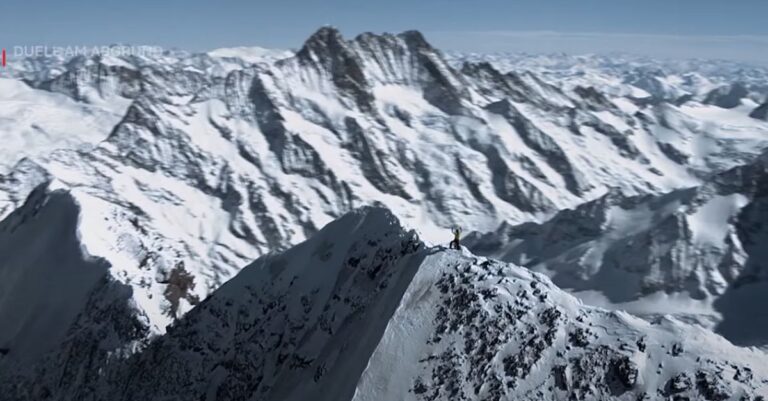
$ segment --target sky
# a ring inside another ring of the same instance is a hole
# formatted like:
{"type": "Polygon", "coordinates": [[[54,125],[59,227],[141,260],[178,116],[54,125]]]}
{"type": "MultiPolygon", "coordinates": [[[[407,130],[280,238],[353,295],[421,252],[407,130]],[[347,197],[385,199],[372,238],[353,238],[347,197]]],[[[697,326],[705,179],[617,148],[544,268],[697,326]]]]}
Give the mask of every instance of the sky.
{"type": "Polygon", "coordinates": [[[279,1],[239,0],[204,1],[198,0],[71,0],[0,0],[0,47],[41,45],[62,46],[104,45],[113,43],[155,45],[201,51],[222,47],[253,46],[297,49],[310,34],[323,25],[336,26],[348,37],[363,32],[398,32],[409,29],[419,29],[435,46],[448,50],[487,52],[504,51],[588,53],[623,52],[653,56],[718,58],[768,63],[768,0],[609,0],[357,0],[283,0],[279,1]]]}

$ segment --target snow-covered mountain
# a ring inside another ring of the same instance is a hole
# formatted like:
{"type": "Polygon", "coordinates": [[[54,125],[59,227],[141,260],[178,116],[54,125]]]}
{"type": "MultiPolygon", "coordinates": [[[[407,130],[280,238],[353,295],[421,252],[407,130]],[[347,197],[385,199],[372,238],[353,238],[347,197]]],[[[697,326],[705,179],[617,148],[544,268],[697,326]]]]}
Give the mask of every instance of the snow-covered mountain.
{"type": "MultiPolygon", "coordinates": [[[[546,277],[516,266],[441,248],[429,248],[419,241],[414,231],[402,228],[396,217],[385,209],[362,208],[330,224],[311,239],[283,253],[262,257],[220,288],[145,349],[125,359],[113,355],[108,365],[89,365],[89,343],[68,343],[59,359],[30,381],[2,382],[5,399],[142,400],[146,399],[357,400],[515,399],[520,400],[561,399],[581,400],[602,399],[632,400],[674,397],[707,400],[757,399],[768,392],[768,373],[763,352],[735,347],[709,331],[667,317],[651,323],[621,312],[611,312],[586,306],[553,285],[546,277]]],[[[55,194],[49,203],[66,203],[64,194],[55,194]]],[[[101,342],[116,341],[115,337],[103,336],[101,342]]]]}
{"type": "Polygon", "coordinates": [[[228,49],[202,54],[166,52],[143,56],[26,60],[3,82],[15,88],[7,101],[28,100],[25,110],[52,103],[61,105],[58,115],[14,113],[8,123],[10,137],[17,138],[33,120],[49,134],[9,152],[11,163],[0,174],[0,318],[0,372],[14,372],[18,377],[0,375],[6,394],[23,394],[34,387],[32,399],[78,398],[97,393],[106,373],[125,379],[123,359],[142,351],[176,321],[205,299],[254,259],[308,239],[321,227],[361,205],[385,205],[429,242],[442,241],[448,227],[459,225],[468,230],[490,231],[503,222],[545,221],[560,211],[599,199],[613,187],[628,195],[659,195],[699,185],[722,172],[750,162],[768,145],[768,123],[749,116],[756,103],[747,96],[735,108],[697,96],[685,102],[647,99],[642,90],[622,81],[614,87],[587,80],[558,82],[539,72],[502,72],[489,63],[452,64],[417,32],[384,35],[364,34],[347,41],[333,28],[322,28],[295,54],[228,49]],[[68,279],[49,281],[58,272],[67,272],[68,279]],[[41,381],[39,386],[24,385],[24,380],[41,381]]]}
{"type": "Polygon", "coordinates": [[[608,96],[589,86],[566,91],[531,74],[501,74],[488,64],[468,64],[456,71],[416,31],[393,36],[365,34],[346,42],[335,29],[322,28],[293,57],[257,65],[204,54],[184,55],[173,53],[116,60],[99,56],[67,60],[65,72],[29,84],[38,89],[63,94],[83,105],[99,105],[116,110],[129,103],[122,119],[93,150],[65,149],[21,162],[0,180],[0,216],[6,216],[21,205],[31,189],[49,182],[69,190],[83,211],[80,240],[90,256],[104,258],[121,282],[131,285],[137,305],[150,317],[152,332],[158,332],[190,306],[182,300],[176,309],[163,300],[167,276],[180,265],[195,279],[194,296],[201,299],[260,254],[302,241],[330,220],[361,204],[383,203],[434,241],[452,224],[478,230],[492,230],[502,221],[516,222],[539,219],[594,198],[615,186],[628,193],[660,193],[700,182],[700,177],[747,161],[768,143],[768,124],[746,116],[741,110],[705,105],[636,105],[628,98],[608,96]]]}
{"type": "Polygon", "coordinates": [[[704,185],[675,191],[662,195],[626,196],[616,191],[571,210],[563,210],[545,223],[503,224],[496,232],[471,235],[465,242],[473,251],[515,263],[549,274],[558,286],[583,293],[585,299],[593,299],[596,291],[600,296],[596,302],[641,314],[659,314],[676,313],[709,326],[717,325],[716,329],[732,341],[742,344],[768,344],[768,315],[763,311],[768,275],[764,262],[768,239],[764,232],[766,195],[768,190],[768,152],[754,162],[716,175],[704,185]]]}
{"type": "Polygon", "coordinates": [[[128,105],[127,103],[115,104],[113,108],[99,105],[84,104],[65,95],[32,88],[19,80],[0,77],[0,160],[0,174],[5,174],[17,163],[25,157],[37,158],[45,156],[56,149],[65,148],[90,148],[96,143],[106,138],[109,132],[121,119],[128,105]]]}
{"type": "MultiPolygon", "coordinates": [[[[417,33],[378,36],[367,34],[347,42],[334,30],[326,27],[313,36],[295,57],[254,66],[249,62],[236,63],[234,57],[213,57],[209,54],[116,60],[79,58],[66,63],[67,71],[31,85],[63,94],[88,104],[131,102],[122,121],[111,130],[110,138],[87,157],[103,155],[119,168],[125,164],[184,183],[210,197],[212,192],[238,192],[229,196],[248,199],[256,188],[263,188],[255,203],[282,205],[273,221],[249,222],[262,206],[246,207],[229,214],[241,214],[252,235],[239,232],[260,249],[294,243],[355,204],[380,200],[411,221],[427,224],[426,231],[457,224],[478,229],[492,229],[500,220],[527,221],[597,197],[613,186],[630,193],[663,192],[698,182],[697,175],[738,165],[763,149],[767,124],[748,118],[742,110],[727,110],[695,103],[681,107],[665,104],[649,106],[580,86],[566,91],[531,74],[502,74],[487,64],[471,64],[457,72],[417,33]],[[598,150],[606,157],[591,157],[598,150]]],[[[86,170],[82,155],[67,152],[38,163],[54,175],[74,175],[54,170],[86,170]]],[[[3,216],[20,205],[28,185],[21,190],[7,189],[3,216]]],[[[71,185],[102,187],[88,174],[71,185]]]]}
{"type": "Polygon", "coordinates": [[[581,55],[551,54],[501,53],[482,54],[449,52],[447,56],[449,61],[456,66],[466,62],[488,62],[502,72],[533,72],[549,80],[555,81],[567,86],[584,85],[593,85],[606,92],[619,93],[641,98],[649,97],[657,101],[679,102],[693,99],[702,100],[712,91],[733,85],[738,85],[748,90],[747,97],[756,102],[760,102],[768,97],[768,67],[726,60],[678,59],[655,59],[634,55],[616,53],[607,55],[591,54],[581,55]]]}

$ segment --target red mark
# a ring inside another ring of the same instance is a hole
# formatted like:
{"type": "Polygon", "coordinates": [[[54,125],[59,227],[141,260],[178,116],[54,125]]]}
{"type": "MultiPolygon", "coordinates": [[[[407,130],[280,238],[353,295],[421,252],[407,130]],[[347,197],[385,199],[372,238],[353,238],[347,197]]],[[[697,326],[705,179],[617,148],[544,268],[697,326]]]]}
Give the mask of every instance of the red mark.
{"type": "Polygon", "coordinates": [[[2,66],[5,67],[6,65],[6,50],[4,47],[2,50],[2,66]]]}

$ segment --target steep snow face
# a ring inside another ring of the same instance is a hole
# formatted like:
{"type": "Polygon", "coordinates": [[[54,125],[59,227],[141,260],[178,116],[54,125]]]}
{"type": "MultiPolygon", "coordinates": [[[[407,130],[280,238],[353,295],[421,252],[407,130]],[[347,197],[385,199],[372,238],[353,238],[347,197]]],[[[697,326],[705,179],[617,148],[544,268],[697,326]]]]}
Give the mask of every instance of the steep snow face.
{"type": "MultiPolygon", "coordinates": [[[[195,308],[147,348],[128,359],[109,366],[76,393],[81,400],[110,399],[139,400],[154,398],[284,400],[399,400],[566,399],[577,400],[606,399],[629,400],[680,397],[705,400],[738,400],[766,394],[768,378],[763,352],[738,348],[708,331],[668,317],[650,323],[623,313],[591,308],[555,287],[546,277],[517,266],[476,257],[468,253],[426,247],[387,210],[366,207],[334,221],[309,240],[285,252],[260,258],[195,308]]],[[[31,382],[29,391],[38,395],[44,386],[49,396],[36,399],[62,399],[68,383],[42,376],[31,382]]]]}
{"type": "Polygon", "coordinates": [[[634,400],[658,397],[685,397],[704,400],[735,399],[766,394],[765,381],[754,377],[765,375],[765,354],[754,350],[739,349],[709,331],[666,317],[650,323],[625,313],[588,308],[560,290],[544,277],[515,266],[443,251],[427,258],[409,287],[361,378],[353,400],[403,399],[414,400],[458,399],[463,400],[502,399],[530,400],[553,399],[585,400],[598,399],[634,400]],[[742,382],[732,380],[745,374],[753,378],[742,382]]]}
{"type": "Polygon", "coordinates": [[[0,224],[0,252],[3,256],[0,266],[0,321],[4,322],[0,328],[0,347],[6,351],[0,361],[0,370],[5,371],[15,364],[28,365],[42,355],[57,349],[78,315],[85,307],[88,297],[98,282],[106,273],[106,267],[103,262],[91,259],[81,251],[76,231],[78,214],[77,205],[66,194],[54,192],[46,195],[46,188],[39,188],[33,192],[25,205],[13,213],[0,224]]]}
{"type": "Polygon", "coordinates": [[[82,245],[83,232],[78,232],[78,222],[82,217],[83,206],[67,191],[41,186],[33,191],[23,206],[7,217],[0,225],[0,304],[0,387],[4,399],[42,400],[56,397],[63,400],[78,399],[88,384],[100,375],[99,371],[109,366],[109,362],[130,354],[147,341],[151,333],[149,320],[133,299],[134,294],[129,281],[103,259],[92,257],[82,245]],[[39,386],[32,386],[29,381],[44,377],[39,386]]]}
{"type": "Polygon", "coordinates": [[[465,243],[476,252],[520,264],[549,275],[557,285],[580,293],[585,300],[645,315],[674,313],[716,328],[735,343],[752,345],[768,343],[765,314],[749,307],[756,302],[762,303],[765,297],[753,295],[765,286],[766,270],[762,265],[762,250],[767,244],[760,228],[768,171],[766,166],[767,154],[755,162],[720,174],[703,186],[676,191],[660,196],[627,197],[615,192],[571,210],[561,212],[544,224],[504,225],[494,233],[469,235],[465,243]]]}
{"type": "Polygon", "coordinates": [[[241,271],[235,279],[225,284],[212,296],[188,314],[192,316],[175,324],[166,335],[126,363],[123,369],[109,375],[108,393],[97,398],[112,398],[112,394],[125,394],[131,399],[171,396],[195,400],[204,395],[210,399],[351,399],[357,381],[398,303],[425,255],[419,251],[421,244],[414,232],[405,231],[391,213],[382,209],[363,209],[349,214],[330,224],[313,238],[281,254],[265,256],[241,271]],[[158,371],[154,358],[181,369],[168,371],[170,376],[151,374],[158,371]],[[183,377],[186,384],[176,387],[171,377],[183,377]],[[131,389],[124,392],[117,384],[124,381],[131,389]],[[182,339],[192,347],[177,342],[182,339]]]}

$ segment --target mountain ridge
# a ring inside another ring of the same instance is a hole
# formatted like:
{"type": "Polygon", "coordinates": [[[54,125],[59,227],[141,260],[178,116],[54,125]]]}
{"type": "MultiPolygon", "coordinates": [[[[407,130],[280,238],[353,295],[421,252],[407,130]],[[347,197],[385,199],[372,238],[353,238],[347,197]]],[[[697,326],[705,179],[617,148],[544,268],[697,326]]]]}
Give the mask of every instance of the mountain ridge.
{"type": "MultiPolygon", "coordinates": [[[[504,224],[495,232],[486,234],[471,234],[466,240],[467,245],[479,253],[523,265],[550,275],[559,286],[576,291],[596,291],[605,296],[609,303],[622,307],[655,294],[672,295],[686,293],[693,299],[712,303],[710,314],[719,314],[717,330],[738,344],[763,345],[766,340],[761,334],[764,321],[759,313],[749,308],[751,324],[746,326],[739,318],[749,305],[761,303],[757,295],[746,297],[744,291],[754,291],[765,279],[765,272],[760,262],[759,249],[764,240],[760,226],[760,209],[765,197],[767,153],[753,162],[721,173],[700,186],[678,190],[666,194],[628,197],[617,191],[578,207],[559,212],[554,218],[543,224],[527,223],[515,226],[504,224]],[[741,304],[730,304],[727,299],[740,299],[741,304]]],[[[642,306],[646,314],[665,314],[675,307],[660,303],[652,307],[642,306]]]]}
{"type": "MultiPolygon", "coordinates": [[[[737,348],[705,330],[667,318],[651,324],[627,314],[586,307],[554,286],[546,277],[518,267],[443,248],[426,248],[413,231],[403,227],[390,211],[380,208],[361,208],[324,227],[316,236],[284,253],[262,257],[171,326],[169,331],[126,359],[116,358],[97,375],[87,369],[76,375],[80,383],[38,377],[35,383],[3,392],[13,399],[144,399],[148,397],[239,399],[306,399],[310,394],[318,399],[387,399],[428,400],[444,397],[472,400],[487,397],[590,399],[600,396],[626,400],[657,396],[685,396],[708,400],[736,399],[764,394],[768,382],[759,351],[737,348]]],[[[73,347],[71,355],[85,355],[73,347]]]]}

